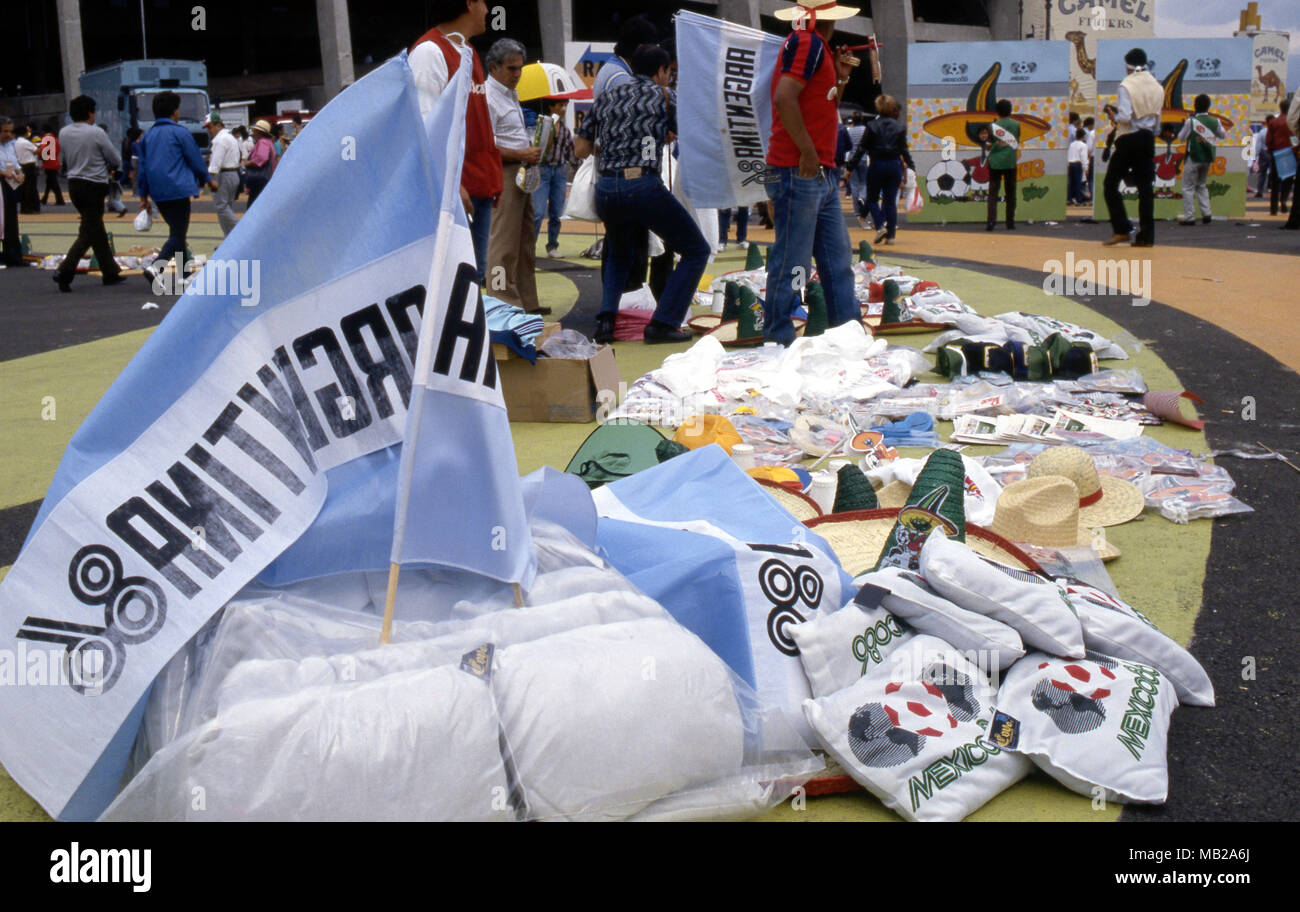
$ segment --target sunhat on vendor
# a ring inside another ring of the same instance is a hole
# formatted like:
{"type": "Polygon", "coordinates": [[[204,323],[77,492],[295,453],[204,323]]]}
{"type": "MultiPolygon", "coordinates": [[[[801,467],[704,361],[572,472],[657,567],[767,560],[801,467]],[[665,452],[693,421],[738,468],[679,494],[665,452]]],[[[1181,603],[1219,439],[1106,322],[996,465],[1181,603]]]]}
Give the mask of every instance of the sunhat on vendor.
{"type": "Polygon", "coordinates": [[[857,7],[841,5],[833,0],[829,2],[819,2],[819,0],[797,0],[796,5],[778,9],[773,14],[775,18],[784,21],[793,21],[804,18],[808,20],[806,27],[813,28],[818,20],[835,21],[858,15],[862,11],[857,7]]]}

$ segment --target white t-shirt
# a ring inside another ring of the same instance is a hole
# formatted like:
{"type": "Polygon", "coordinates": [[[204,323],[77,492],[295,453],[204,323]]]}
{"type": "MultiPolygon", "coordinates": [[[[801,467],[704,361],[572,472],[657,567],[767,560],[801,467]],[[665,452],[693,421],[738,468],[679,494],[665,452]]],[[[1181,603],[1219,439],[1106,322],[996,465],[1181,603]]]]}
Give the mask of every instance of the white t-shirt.
{"type": "Polygon", "coordinates": [[[1077,139],[1070,144],[1068,152],[1068,162],[1072,164],[1077,162],[1081,164],[1086,165],[1088,158],[1088,148],[1085,141],[1077,139]]]}
{"type": "MultiPolygon", "coordinates": [[[[427,115],[445,88],[450,78],[444,54],[435,41],[424,41],[408,54],[408,62],[412,69],[414,82],[417,90],[421,115],[427,115]]],[[[456,46],[463,46],[465,42],[464,36],[456,31],[443,35],[456,46]]]]}
{"type": "Polygon", "coordinates": [[[222,128],[212,141],[209,163],[209,173],[214,176],[218,175],[224,170],[239,168],[241,155],[238,142],[228,129],[222,128]]]}
{"type": "Polygon", "coordinates": [[[25,137],[20,136],[16,138],[16,152],[19,165],[35,164],[37,160],[37,155],[38,147],[25,137]]]}
{"type": "Polygon", "coordinates": [[[1097,133],[1095,129],[1090,129],[1085,131],[1088,156],[1091,157],[1096,148],[1097,140],[1097,133]]]}

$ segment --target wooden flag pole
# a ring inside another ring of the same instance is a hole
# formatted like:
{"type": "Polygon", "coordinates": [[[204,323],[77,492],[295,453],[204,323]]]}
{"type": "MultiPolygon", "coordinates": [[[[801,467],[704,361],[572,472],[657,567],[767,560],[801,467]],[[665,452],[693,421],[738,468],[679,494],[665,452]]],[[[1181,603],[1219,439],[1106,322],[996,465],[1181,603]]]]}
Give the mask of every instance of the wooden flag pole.
{"type": "Polygon", "coordinates": [[[512,584],[513,588],[515,605],[516,608],[521,608],[525,606],[524,596],[520,584],[516,582],[512,584]]]}
{"type": "Polygon", "coordinates": [[[390,639],[400,567],[399,563],[393,562],[390,566],[385,605],[385,609],[381,632],[380,642],[384,645],[388,644],[390,639]]]}

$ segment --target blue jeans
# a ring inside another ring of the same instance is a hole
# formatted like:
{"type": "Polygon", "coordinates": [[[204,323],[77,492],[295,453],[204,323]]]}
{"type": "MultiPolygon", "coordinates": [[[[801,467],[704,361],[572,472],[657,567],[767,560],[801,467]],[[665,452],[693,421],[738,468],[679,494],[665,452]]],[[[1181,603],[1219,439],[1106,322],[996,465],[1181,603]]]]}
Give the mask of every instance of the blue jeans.
{"type": "Polygon", "coordinates": [[[855,214],[859,216],[865,216],[869,211],[864,199],[866,194],[867,176],[869,168],[869,162],[861,161],[855,169],[849,173],[849,185],[855,214]]]}
{"type": "Polygon", "coordinates": [[[1070,162],[1068,166],[1068,186],[1067,201],[1081,203],[1084,198],[1084,164],[1079,162],[1070,162]]]}
{"type": "Polygon", "coordinates": [[[480,288],[484,288],[493,202],[492,198],[471,198],[471,221],[470,228],[477,270],[476,280],[480,288]]]}
{"type": "Polygon", "coordinates": [[[826,301],[831,327],[860,319],[861,311],[855,295],[848,233],[840,206],[839,188],[836,175],[825,168],[817,178],[800,178],[795,167],[769,167],[765,189],[773,204],[775,239],[768,252],[767,277],[764,305],[764,339],[788,345],[796,338],[790,315],[799,303],[799,292],[811,276],[811,262],[815,258],[826,301]]]}
{"type": "Polygon", "coordinates": [[[169,236],[161,249],[154,268],[160,269],[178,253],[182,253],[186,250],[188,229],[191,213],[191,202],[188,196],[177,200],[154,201],[169,230],[169,236]]]}
{"type": "Polygon", "coordinates": [[[541,184],[533,194],[534,228],[535,236],[539,234],[543,218],[549,216],[548,233],[548,247],[557,246],[560,232],[560,220],[563,213],[567,184],[565,167],[561,165],[540,165],[541,184]]]}
{"type": "Polygon", "coordinates": [[[867,178],[867,200],[870,213],[877,231],[885,230],[889,238],[895,237],[897,222],[897,205],[900,188],[904,179],[904,170],[902,162],[896,158],[873,160],[869,166],[867,178]],[[881,193],[884,197],[882,206],[880,200],[881,193]]]}
{"type": "MultiPolygon", "coordinates": [[[[747,230],[749,218],[749,206],[736,207],[736,239],[738,243],[747,241],[747,230]]],[[[727,242],[730,229],[732,214],[732,208],[723,208],[718,210],[719,224],[719,241],[724,244],[727,242]]]]}
{"type": "Polygon", "coordinates": [[[651,173],[636,179],[602,175],[596,185],[596,211],[606,226],[606,259],[604,268],[601,315],[614,315],[633,265],[638,229],[645,228],[659,236],[667,249],[675,251],[682,257],[664,286],[653,320],[676,329],[681,325],[706,267],[711,250],[693,217],[665,186],[658,175],[651,173]]]}

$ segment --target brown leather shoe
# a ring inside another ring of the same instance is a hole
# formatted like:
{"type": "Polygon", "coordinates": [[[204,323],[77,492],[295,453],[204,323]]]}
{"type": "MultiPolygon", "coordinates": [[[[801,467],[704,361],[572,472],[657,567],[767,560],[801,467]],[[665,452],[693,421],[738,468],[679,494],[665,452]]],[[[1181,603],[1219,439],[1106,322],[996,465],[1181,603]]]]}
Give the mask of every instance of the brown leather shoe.
{"type": "Polygon", "coordinates": [[[1117,233],[1112,235],[1109,239],[1103,242],[1103,246],[1115,246],[1129,242],[1130,235],[1117,233]]]}

